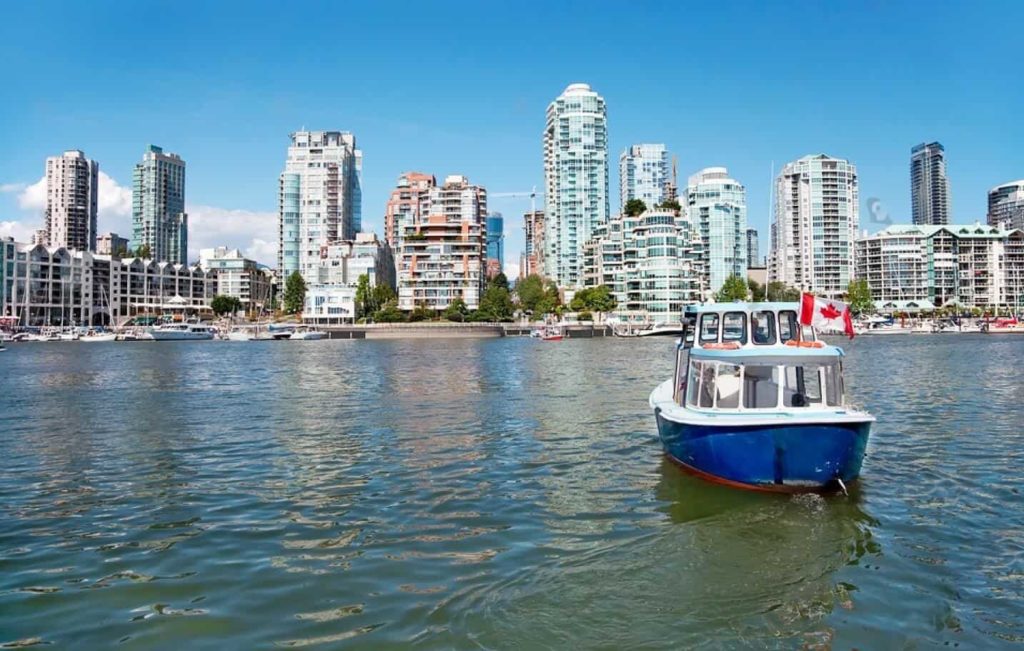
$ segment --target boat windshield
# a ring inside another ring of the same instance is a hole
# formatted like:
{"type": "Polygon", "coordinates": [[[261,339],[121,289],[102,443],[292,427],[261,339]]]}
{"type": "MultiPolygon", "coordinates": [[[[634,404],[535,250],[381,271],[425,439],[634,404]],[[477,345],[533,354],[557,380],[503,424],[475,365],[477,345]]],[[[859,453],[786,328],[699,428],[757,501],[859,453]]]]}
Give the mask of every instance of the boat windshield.
{"type": "Polygon", "coordinates": [[[685,390],[686,406],[707,409],[745,410],[817,408],[833,408],[844,406],[844,392],[841,363],[837,358],[835,362],[779,365],[757,364],[737,364],[723,361],[691,360],[685,390]]]}

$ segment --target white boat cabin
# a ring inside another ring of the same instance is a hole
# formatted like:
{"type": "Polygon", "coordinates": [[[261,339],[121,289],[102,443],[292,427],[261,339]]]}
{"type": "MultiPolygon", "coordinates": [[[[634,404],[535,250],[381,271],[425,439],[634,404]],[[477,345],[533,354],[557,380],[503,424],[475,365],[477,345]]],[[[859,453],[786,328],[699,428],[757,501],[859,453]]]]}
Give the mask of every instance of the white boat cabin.
{"type": "Polygon", "coordinates": [[[797,303],[727,303],[688,307],[683,320],[683,337],[678,348],[673,398],[676,405],[695,410],[742,412],[834,410],[844,407],[845,401],[842,374],[842,349],[819,341],[813,328],[800,326],[797,303]]]}

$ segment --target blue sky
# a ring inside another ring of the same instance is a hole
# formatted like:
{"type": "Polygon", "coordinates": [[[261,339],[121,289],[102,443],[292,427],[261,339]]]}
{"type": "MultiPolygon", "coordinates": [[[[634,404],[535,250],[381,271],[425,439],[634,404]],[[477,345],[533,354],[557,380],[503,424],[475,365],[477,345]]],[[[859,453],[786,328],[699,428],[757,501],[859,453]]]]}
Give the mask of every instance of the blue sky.
{"type": "MultiPolygon", "coordinates": [[[[128,233],[131,168],[149,142],[185,157],[192,245],[232,244],[272,263],[277,184],[290,132],[299,128],[351,130],[364,152],[364,223],[380,233],[386,197],[399,172],[464,173],[496,194],[542,186],[541,136],[546,105],[570,82],[588,82],[608,102],[612,204],[617,207],[618,153],[632,142],[665,142],[678,157],[681,179],[704,166],[723,165],[748,188],[748,221],[762,232],[762,255],[766,250],[771,167],[820,151],[850,159],[859,166],[862,225],[877,231],[872,212],[909,222],[909,149],[918,142],[940,140],[947,150],[954,221],[984,219],[986,189],[1024,176],[1024,87],[1021,83],[1023,3],[751,3],[591,2],[208,2],[5,2],[0,27],[0,60],[4,101],[0,102],[0,233],[21,237],[41,222],[37,192],[46,155],[82,148],[109,175],[101,201],[100,229],[128,233]]],[[[516,259],[522,243],[521,216],[529,200],[494,199],[491,207],[506,214],[508,261],[516,259]]]]}

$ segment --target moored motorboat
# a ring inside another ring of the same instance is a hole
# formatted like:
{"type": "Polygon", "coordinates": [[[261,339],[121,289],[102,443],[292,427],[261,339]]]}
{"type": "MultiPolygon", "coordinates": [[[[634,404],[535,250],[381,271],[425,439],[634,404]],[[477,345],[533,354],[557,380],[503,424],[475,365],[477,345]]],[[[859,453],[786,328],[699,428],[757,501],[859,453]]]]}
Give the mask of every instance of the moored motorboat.
{"type": "Polygon", "coordinates": [[[319,340],[328,338],[328,333],[308,326],[299,326],[290,334],[289,339],[292,340],[319,340]]]}
{"type": "Polygon", "coordinates": [[[635,336],[643,337],[658,336],[674,336],[678,337],[681,333],[682,329],[682,324],[658,323],[636,331],[635,336]]]}
{"type": "Polygon", "coordinates": [[[548,342],[561,341],[564,337],[564,332],[562,328],[558,326],[546,326],[541,332],[540,337],[542,341],[548,342]]]}
{"type": "Polygon", "coordinates": [[[157,341],[213,340],[214,336],[214,330],[209,326],[199,323],[165,323],[150,328],[148,332],[151,337],[157,341]]]}
{"type": "Polygon", "coordinates": [[[733,303],[689,307],[683,322],[684,333],[678,344],[675,377],[659,385],[648,398],[654,411],[663,448],[672,460],[695,474],[714,481],[748,489],[787,492],[843,488],[859,476],[873,417],[846,404],[842,374],[843,349],[820,342],[813,328],[800,326],[797,303],[733,303]]]}

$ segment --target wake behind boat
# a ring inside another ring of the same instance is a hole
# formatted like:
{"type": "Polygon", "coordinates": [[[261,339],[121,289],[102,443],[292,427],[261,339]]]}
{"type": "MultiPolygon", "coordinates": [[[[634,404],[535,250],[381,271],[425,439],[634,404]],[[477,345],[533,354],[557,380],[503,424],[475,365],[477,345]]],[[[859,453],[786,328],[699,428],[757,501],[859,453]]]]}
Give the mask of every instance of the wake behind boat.
{"type": "Polygon", "coordinates": [[[664,450],[677,464],[706,479],[742,488],[786,492],[839,488],[859,478],[873,416],[847,406],[842,375],[843,349],[820,342],[813,327],[801,327],[797,303],[730,303],[688,307],[683,322],[683,335],[677,348],[675,377],[659,385],[649,397],[664,450]]]}

